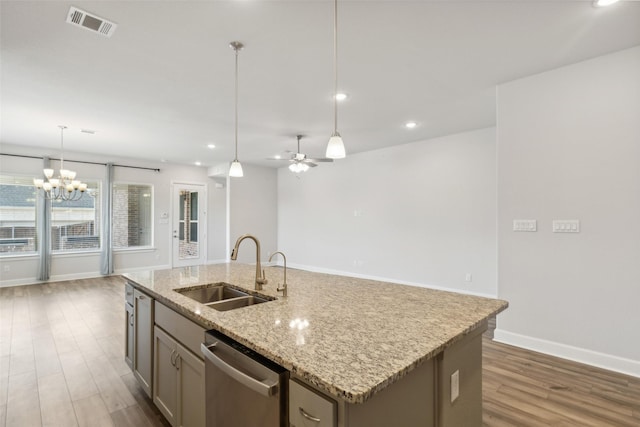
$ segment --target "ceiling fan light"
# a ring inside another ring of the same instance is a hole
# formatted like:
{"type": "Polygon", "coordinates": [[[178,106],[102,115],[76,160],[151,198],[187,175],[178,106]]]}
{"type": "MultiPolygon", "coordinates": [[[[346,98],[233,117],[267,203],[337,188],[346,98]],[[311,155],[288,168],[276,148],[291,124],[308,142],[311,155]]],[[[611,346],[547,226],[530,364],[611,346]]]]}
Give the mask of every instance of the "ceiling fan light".
{"type": "Polygon", "coordinates": [[[618,0],[596,0],[592,3],[597,7],[603,7],[611,5],[618,2],[618,0]]]}
{"type": "Polygon", "coordinates": [[[243,177],[243,172],[242,167],[239,161],[236,159],[231,163],[229,171],[229,176],[232,177],[243,177]]]}
{"type": "Polygon", "coordinates": [[[337,131],[331,137],[328,143],[326,151],[326,157],[332,159],[338,159],[345,158],[346,154],[344,144],[340,135],[337,131]]]}

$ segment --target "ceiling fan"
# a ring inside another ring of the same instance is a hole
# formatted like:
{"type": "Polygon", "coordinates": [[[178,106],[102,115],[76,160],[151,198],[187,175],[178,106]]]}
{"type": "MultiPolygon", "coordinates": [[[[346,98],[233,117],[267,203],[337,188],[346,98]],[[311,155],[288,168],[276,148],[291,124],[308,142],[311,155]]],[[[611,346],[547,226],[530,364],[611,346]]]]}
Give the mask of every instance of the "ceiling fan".
{"type": "Polygon", "coordinates": [[[297,173],[303,172],[307,171],[310,167],[316,167],[317,163],[324,162],[333,162],[333,159],[327,158],[308,158],[307,155],[300,152],[300,141],[304,135],[297,135],[297,152],[291,155],[289,159],[273,158],[268,158],[271,160],[286,160],[290,162],[289,168],[292,172],[297,173]]]}

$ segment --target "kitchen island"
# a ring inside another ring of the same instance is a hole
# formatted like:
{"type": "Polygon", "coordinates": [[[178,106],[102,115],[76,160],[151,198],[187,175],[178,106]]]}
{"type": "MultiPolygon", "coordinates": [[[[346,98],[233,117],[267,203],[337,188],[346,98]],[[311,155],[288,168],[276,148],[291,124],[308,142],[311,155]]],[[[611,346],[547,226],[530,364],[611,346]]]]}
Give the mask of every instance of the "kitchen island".
{"type": "Polygon", "coordinates": [[[424,378],[433,384],[424,384],[424,395],[417,400],[434,407],[431,425],[453,425],[461,414],[481,402],[481,334],[487,327],[487,320],[507,308],[506,301],[363,279],[287,269],[288,297],[283,297],[276,291],[277,283],[282,281],[282,267],[266,267],[266,276],[270,282],[260,291],[254,291],[255,266],[234,263],[130,273],[124,275],[135,287],[145,292],[157,301],[206,329],[215,329],[289,370],[293,378],[339,402],[337,425],[354,425],[346,418],[357,419],[363,408],[384,408],[387,395],[393,390],[402,390],[404,383],[409,387],[401,400],[406,404],[409,396],[422,393],[409,384],[414,372],[424,372],[424,378]],[[274,300],[260,304],[224,312],[217,311],[179,293],[175,289],[194,289],[216,283],[224,283],[274,300]],[[455,399],[450,388],[455,371],[459,397],[455,399]]]}

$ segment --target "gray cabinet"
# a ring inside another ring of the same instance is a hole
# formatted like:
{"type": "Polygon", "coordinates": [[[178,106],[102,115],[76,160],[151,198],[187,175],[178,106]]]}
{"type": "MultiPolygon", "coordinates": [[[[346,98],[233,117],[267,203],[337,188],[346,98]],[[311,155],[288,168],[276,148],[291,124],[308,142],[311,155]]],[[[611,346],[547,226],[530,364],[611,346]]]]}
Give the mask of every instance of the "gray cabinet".
{"type": "Polygon", "coordinates": [[[126,283],[125,288],[125,361],[129,367],[133,370],[134,339],[134,314],[133,310],[134,296],[134,288],[130,283],[126,283]]]}
{"type": "Polygon", "coordinates": [[[190,427],[205,426],[204,373],[204,362],[192,353],[157,325],[154,330],[154,355],[155,353],[153,401],[173,427],[181,426],[190,427]]]}
{"type": "Polygon", "coordinates": [[[134,340],[134,314],[133,305],[125,301],[125,310],[126,314],[125,319],[125,361],[130,368],[133,369],[134,340]]]}
{"type": "Polygon", "coordinates": [[[133,333],[133,368],[134,374],[149,397],[152,397],[153,357],[153,335],[154,313],[154,299],[136,289],[134,289],[134,293],[133,316],[134,320],[133,333]]]}

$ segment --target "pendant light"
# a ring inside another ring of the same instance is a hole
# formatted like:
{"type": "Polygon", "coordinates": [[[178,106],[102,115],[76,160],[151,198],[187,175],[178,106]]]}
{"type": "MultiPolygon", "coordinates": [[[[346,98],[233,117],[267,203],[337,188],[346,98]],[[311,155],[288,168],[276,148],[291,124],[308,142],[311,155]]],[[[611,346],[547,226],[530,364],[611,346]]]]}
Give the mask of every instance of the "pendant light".
{"type": "Polygon", "coordinates": [[[33,183],[37,190],[43,190],[37,193],[42,197],[53,200],[72,201],[79,200],[83,196],[87,189],[87,184],[75,179],[76,177],[76,172],[64,168],[64,131],[67,127],[63,125],[59,125],[61,133],[61,147],[60,168],[58,176],[54,178],[54,170],[49,168],[43,169],[44,176],[46,177],[46,181],[41,178],[34,178],[33,183]]]}
{"type": "Polygon", "coordinates": [[[338,45],[338,33],[337,0],[334,0],[334,91],[333,95],[334,105],[334,130],[329,140],[326,151],[326,158],[337,159],[343,158],[346,156],[344,144],[340,135],[337,129],[338,115],[337,111],[338,109],[338,101],[337,97],[338,89],[338,58],[337,60],[338,52],[337,53],[338,45]]]}
{"type": "Polygon", "coordinates": [[[235,155],[234,159],[231,163],[229,171],[229,176],[234,177],[243,177],[243,172],[241,164],[238,159],[238,52],[245,46],[240,42],[234,41],[230,43],[230,47],[235,51],[235,155]]]}

